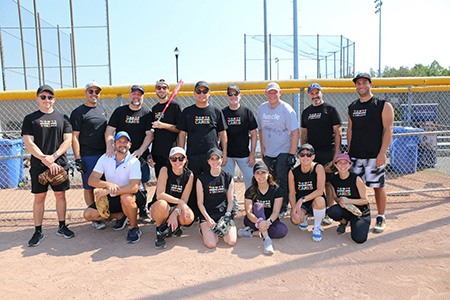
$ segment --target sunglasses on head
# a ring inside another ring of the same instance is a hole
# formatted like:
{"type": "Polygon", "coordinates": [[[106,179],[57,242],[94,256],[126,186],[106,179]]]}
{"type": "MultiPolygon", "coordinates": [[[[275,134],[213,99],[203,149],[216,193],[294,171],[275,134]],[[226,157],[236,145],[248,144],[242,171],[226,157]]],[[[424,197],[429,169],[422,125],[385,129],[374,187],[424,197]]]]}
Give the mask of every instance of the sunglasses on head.
{"type": "Polygon", "coordinates": [[[237,96],[241,93],[237,92],[231,92],[227,94],[229,95],[227,96],[231,96],[229,97],[233,96],[237,96]]]}
{"type": "Polygon", "coordinates": [[[169,157],[170,161],[174,162],[178,161],[177,160],[181,162],[184,161],[185,157],[184,156],[181,156],[177,157],[169,157]]]}
{"type": "Polygon", "coordinates": [[[163,89],[164,90],[168,89],[168,87],[166,86],[156,86],[156,89],[159,90],[163,89]]]}
{"type": "Polygon", "coordinates": [[[315,154],[309,152],[307,153],[301,153],[303,152],[299,153],[300,158],[301,157],[306,157],[304,156],[311,157],[315,154]]]}
{"type": "Polygon", "coordinates": [[[88,89],[88,93],[91,94],[95,93],[97,96],[100,92],[100,90],[94,90],[88,89]]]}
{"type": "Polygon", "coordinates": [[[197,89],[195,92],[198,94],[202,94],[200,93],[207,94],[209,91],[209,89],[205,89],[203,90],[197,89]]]}
{"type": "Polygon", "coordinates": [[[51,96],[41,95],[39,96],[41,100],[45,100],[46,98],[51,101],[52,100],[54,99],[54,96],[51,96]]]}

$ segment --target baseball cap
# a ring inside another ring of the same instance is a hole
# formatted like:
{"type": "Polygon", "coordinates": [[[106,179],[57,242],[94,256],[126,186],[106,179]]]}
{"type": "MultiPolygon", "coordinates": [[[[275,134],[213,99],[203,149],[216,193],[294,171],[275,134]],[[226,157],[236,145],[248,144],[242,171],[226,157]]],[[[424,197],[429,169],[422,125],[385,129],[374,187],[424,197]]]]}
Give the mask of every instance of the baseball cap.
{"type": "Polygon", "coordinates": [[[302,145],[298,148],[297,154],[298,153],[299,153],[304,150],[307,150],[311,152],[311,153],[315,153],[315,149],[314,148],[311,144],[306,143],[302,145]]]}
{"type": "Polygon", "coordinates": [[[269,171],[265,163],[261,161],[256,163],[255,164],[253,168],[253,174],[259,171],[266,172],[266,173],[269,172],[269,171]]]}
{"type": "Polygon", "coordinates": [[[208,83],[204,81],[198,81],[195,86],[194,90],[195,90],[200,87],[204,87],[208,89],[210,89],[208,83]]]}
{"type": "Polygon", "coordinates": [[[144,88],[142,86],[138,85],[133,85],[131,88],[130,93],[136,90],[138,90],[142,92],[142,94],[146,93],[144,92],[144,88]]]}
{"type": "Polygon", "coordinates": [[[278,92],[282,90],[281,89],[278,83],[274,82],[272,82],[268,84],[266,88],[266,92],[267,92],[271,90],[277,90],[278,92]]]}
{"type": "Polygon", "coordinates": [[[170,157],[176,154],[183,154],[181,155],[186,156],[186,153],[184,149],[180,147],[174,147],[170,150],[169,157],[170,157]]]}
{"type": "Polygon", "coordinates": [[[37,91],[37,95],[38,95],[43,92],[45,91],[50,92],[53,96],[54,94],[54,90],[51,86],[47,85],[43,85],[39,87],[37,91]]]}
{"type": "Polygon", "coordinates": [[[165,85],[170,88],[170,87],[167,81],[163,78],[162,78],[158,80],[157,80],[155,84],[155,86],[159,84],[165,85]]]}
{"type": "Polygon", "coordinates": [[[230,85],[227,89],[227,94],[232,90],[234,90],[239,93],[240,93],[240,90],[238,86],[236,85],[230,85]]]}
{"type": "Polygon", "coordinates": [[[356,75],[357,76],[353,78],[353,82],[356,83],[357,80],[361,78],[365,78],[365,79],[369,80],[370,83],[372,83],[372,80],[370,74],[366,73],[360,73],[356,75]]]}
{"type": "Polygon", "coordinates": [[[223,154],[221,150],[217,148],[213,148],[208,151],[207,156],[208,159],[211,158],[212,155],[216,155],[220,157],[223,157],[223,154]]]}
{"type": "Polygon", "coordinates": [[[344,154],[340,154],[336,156],[335,162],[339,162],[338,161],[343,159],[350,163],[351,163],[351,160],[348,154],[342,153],[344,154]]]}
{"type": "Polygon", "coordinates": [[[99,84],[97,82],[93,81],[88,83],[87,83],[85,87],[85,91],[86,90],[92,87],[96,87],[100,89],[101,91],[101,88],[99,84]]]}
{"type": "Polygon", "coordinates": [[[317,90],[322,91],[321,86],[317,83],[313,83],[309,85],[308,88],[308,94],[314,89],[319,89],[317,90]]]}
{"type": "Polygon", "coordinates": [[[121,137],[126,137],[131,143],[131,139],[127,132],[123,131],[121,131],[117,133],[114,139],[114,142],[121,137]]]}

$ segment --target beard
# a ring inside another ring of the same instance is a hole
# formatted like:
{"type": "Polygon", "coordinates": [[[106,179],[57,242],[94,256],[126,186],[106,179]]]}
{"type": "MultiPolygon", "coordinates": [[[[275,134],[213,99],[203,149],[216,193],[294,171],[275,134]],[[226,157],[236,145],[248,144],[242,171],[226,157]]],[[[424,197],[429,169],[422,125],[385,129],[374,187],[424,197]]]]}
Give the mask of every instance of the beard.
{"type": "Polygon", "coordinates": [[[124,147],[120,147],[122,148],[117,149],[117,152],[121,154],[126,154],[128,151],[128,149],[124,147]]]}

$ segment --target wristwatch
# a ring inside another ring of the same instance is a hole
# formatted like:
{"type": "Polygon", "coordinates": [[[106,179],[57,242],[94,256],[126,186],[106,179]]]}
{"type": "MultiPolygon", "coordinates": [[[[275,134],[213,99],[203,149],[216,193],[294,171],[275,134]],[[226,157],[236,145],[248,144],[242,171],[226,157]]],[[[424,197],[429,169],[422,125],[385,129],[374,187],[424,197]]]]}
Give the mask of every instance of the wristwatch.
{"type": "Polygon", "coordinates": [[[227,211],[225,214],[225,216],[230,217],[231,216],[231,212],[227,211]]]}
{"type": "Polygon", "coordinates": [[[306,202],[306,198],[303,196],[302,198],[301,196],[302,202],[303,203],[305,203],[306,202]]]}
{"type": "Polygon", "coordinates": [[[175,208],[176,213],[177,211],[178,216],[182,215],[181,214],[181,209],[179,208],[175,208]]]}
{"type": "Polygon", "coordinates": [[[56,152],[52,155],[56,157],[54,158],[58,158],[59,156],[57,152],[56,152]]]}
{"type": "Polygon", "coordinates": [[[272,220],[270,218],[266,220],[269,222],[269,226],[273,224],[272,220]]]}

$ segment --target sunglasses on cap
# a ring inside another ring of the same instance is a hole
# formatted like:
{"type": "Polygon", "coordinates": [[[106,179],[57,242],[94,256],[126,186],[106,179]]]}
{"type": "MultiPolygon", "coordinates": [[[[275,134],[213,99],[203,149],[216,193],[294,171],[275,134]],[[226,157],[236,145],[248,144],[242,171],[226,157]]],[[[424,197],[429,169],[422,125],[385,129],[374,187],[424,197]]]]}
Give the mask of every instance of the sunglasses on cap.
{"type": "Polygon", "coordinates": [[[184,156],[180,156],[178,157],[169,157],[170,161],[175,162],[178,160],[180,162],[184,161],[185,157],[184,156]]]}
{"type": "Polygon", "coordinates": [[[46,98],[51,101],[52,100],[54,99],[54,96],[51,96],[41,95],[39,96],[41,100],[45,100],[46,98]]]}
{"type": "Polygon", "coordinates": [[[229,95],[227,96],[231,96],[229,97],[233,96],[237,96],[241,93],[237,92],[231,92],[227,94],[229,95]]]}
{"type": "Polygon", "coordinates": [[[195,92],[200,95],[201,93],[206,94],[209,92],[209,89],[199,90],[201,89],[196,89],[195,92]]]}
{"type": "Polygon", "coordinates": [[[168,86],[156,86],[156,89],[159,90],[163,89],[164,90],[168,89],[168,86]]]}
{"type": "Polygon", "coordinates": [[[97,96],[100,92],[100,90],[94,90],[88,89],[88,93],[91,94],[95,93],[97,96]]]}
{"type": "Polygon", "coordinates": [[[301,157],[306,157],[304,156],[311,157],[315,154],[308,152],[309,153],[304,153],[303,152],[299,153],[300,158],[301,157]]]}

